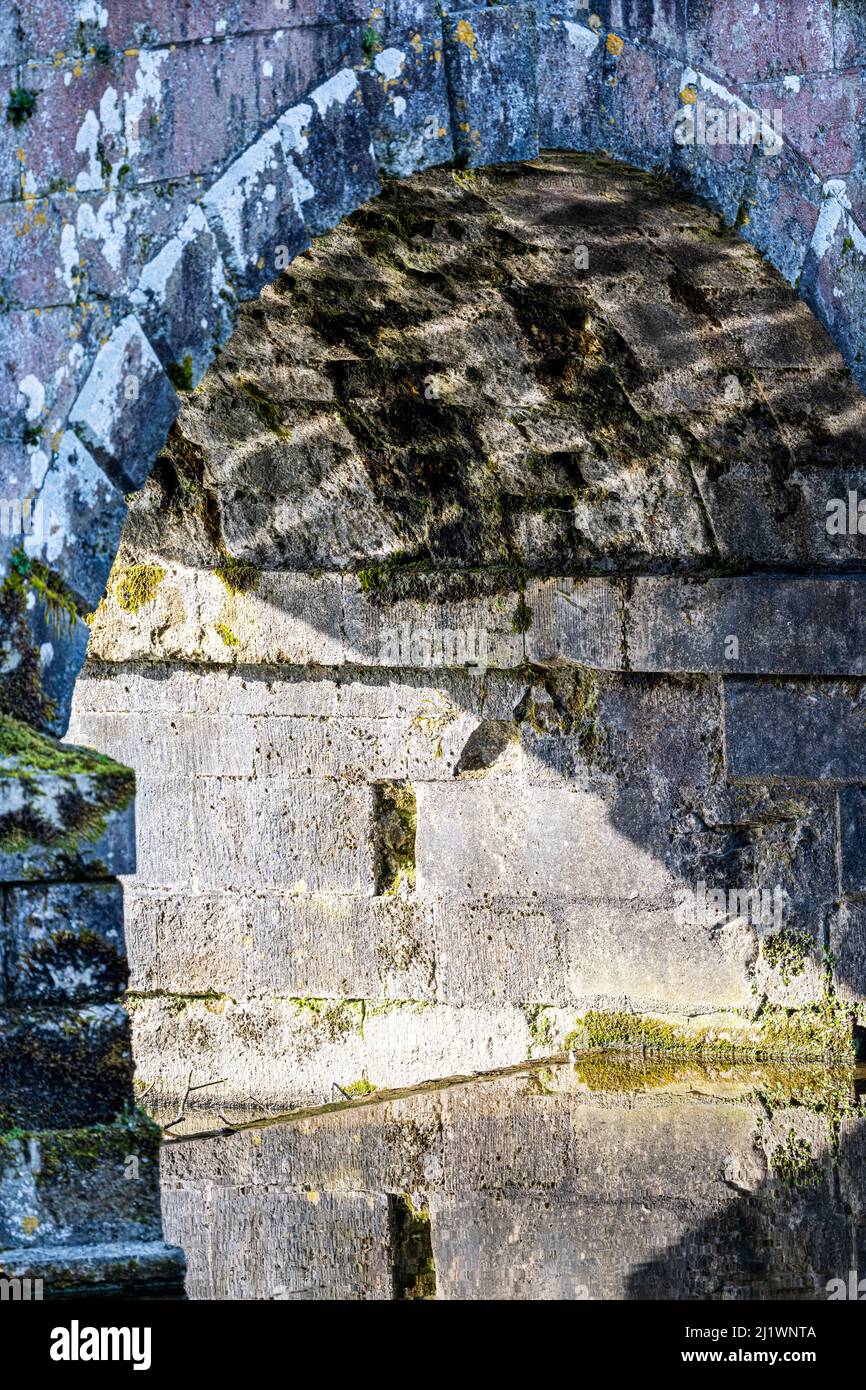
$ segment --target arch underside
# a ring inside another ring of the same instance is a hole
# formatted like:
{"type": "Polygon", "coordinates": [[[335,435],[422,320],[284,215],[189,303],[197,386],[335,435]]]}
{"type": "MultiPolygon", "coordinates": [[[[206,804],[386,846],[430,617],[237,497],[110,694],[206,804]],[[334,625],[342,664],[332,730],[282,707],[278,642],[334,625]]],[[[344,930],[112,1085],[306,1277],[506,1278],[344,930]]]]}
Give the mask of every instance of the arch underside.
{"type": "Polygon", "coordinates": [[[845,494],[866,404],[814,316],[754,251],[666,181],[589,156],[555,155],[467,175],[432,170],[394,187],[325,236],[243,312],[232,340],[184,406],[150,481],[134,500],[108,594],[91,620],[90,662],[78,687],[70,736],[135,767],[139,790],[139,872],[126,889],[135,1051],[141,1080],[154,1099],[177,1099],[190,1070],[226,1078],[220,1094],[232,1105],[323,1101],[333,1080],[398,1086],[559,1050],[588,1012],[598,1036],[616,1040],[624,1016],[663,1015],[690,1047],[822,1048],[812,1025],[841,1040],[862,989],[854,869],[839,841],[856,836],[858,762],[854,678],[861,676],[859,536],[827,533],[827,498],[845,494]],[[834,1003],[828,1004],[824,950],[834,956],[834,1003]],[[847,862],[841,907],[835,864],[847,862]],[[791,1039],[784,1009],[801,1009],[791,1039]]]}

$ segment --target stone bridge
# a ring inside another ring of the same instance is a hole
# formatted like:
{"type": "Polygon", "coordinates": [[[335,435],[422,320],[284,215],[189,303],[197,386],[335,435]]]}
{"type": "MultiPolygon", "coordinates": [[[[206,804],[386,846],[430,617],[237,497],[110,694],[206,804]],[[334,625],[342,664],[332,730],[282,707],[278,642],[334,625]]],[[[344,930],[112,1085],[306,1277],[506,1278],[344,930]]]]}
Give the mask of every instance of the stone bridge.
{"type": "Polygon", "coordinates": [[[175,1277],[155,1209],[155,1133],[132,1112],[121,876],[135,871],[132,764],[141,782],[139,870],[128,911],[137,1061],[147,1083],[182,1095],[189,1070],[228,1077],[231,1102],[269,1105],[321,1098],[324,1080],[391,1083],[504,1063],[561,1045],[580,1015],[588,1041],[647,1041],[632,1020],[651,1014],[719,1045],[822,1053],[842,1046],[863,998],[862,520],[866,221],[866,17],[856,0],[615,0],[595,6],[284,0],[179,5],[150,0],[46,0],[0,18],[2,239],[0,502],[0,882],[2,886],[0,1244],[4,1266],[73,1285],[175,1277]],[[795,928],[770,947],[743,921],[669,924],[682,885],[742,886],[779,885],[795,928]],[[483,672],[454,660],[454,641],[474,641],[483,672]],[[84,1196],[69,1197],[68,1165],[81,1172],[84,1196]]]}

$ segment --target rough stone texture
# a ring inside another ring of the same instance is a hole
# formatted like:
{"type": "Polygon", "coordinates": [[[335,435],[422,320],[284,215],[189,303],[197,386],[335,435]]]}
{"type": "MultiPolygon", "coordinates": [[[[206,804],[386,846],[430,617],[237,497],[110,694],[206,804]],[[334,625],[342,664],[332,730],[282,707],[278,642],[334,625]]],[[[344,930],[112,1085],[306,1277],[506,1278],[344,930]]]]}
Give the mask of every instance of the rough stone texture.
{"type": "MultiPolygon", "coordinates": [[[[539,103],[548,107],[549,75],[562,71],[562,117],[541,111],[548,137],[682,174],[794,281],[862,382],[864,349],[862,83],[863,33],[854,5],[761,0],[757,16],[740,0],[611,4],[569,34],[577,64],[551,39],[555,6],[512,6],[445,15],[446,56],[431,6],[399,3],[372,17],[364,6],[308,3],[284,15],[257,1],[202,9],[117,3],[86,18],[64,0],[37,9],[16,5],[0,29],[0,107],[25,119],[0,123],[0,239],[5,247],[0,324],[0,490],[19,505],[47,483],[59,525],[32,569],[4,535],[0,707],[39,728],[62,732],[83,647],[79,602],[92,605],[113,554],[121,505],[113,494],[100,536],[93,529],[92,462],[122,489],[142,482],[179,404],[173,389],[193,385],[229,332],[235,297],[254,293],[315,232],[370,195],[378,168],[403,175],[455,151],[471,162],[533,154],[539,103]],[[731,109],[771,101],[783,111],[783,148],[773,167],[755,151],[676,145],[675,124],[691,96],[731,109]],[[309,130],[290,118],[312,96],[338,89],[352,105],[326,100],[309,130]],[[214,256],[202,220],[206,201],[225,266],[214,256]],[[50,636],[58,608],[71,617],[63,638],[50,636]],[[228,177],[235,202],[230,210],[213,188],[228,177]],[[446,85],[453,119],[437,127],[446,85]],[[68,424],[88,449],[71,449],[68,424]],[[274,155],[280,177],[264,177],[274,155]]],[[[300,484],[313,495],[301,528],[317,538],[294,564],[361,568],[381,589],[379,563],[400,553],[499,562],[547,575],[590,563],[616,571],[624,559],[767,565],[859,563],[859,535],[827,540],[823,508],[861,480],[846,465],[860,450],[856,413],[843,398],[850,385],[809,321],[781,305],[771,281],[747,303],[730,289],[749,264],[715,243],[694,278],[707,222],[680,207],[694,244],[678,246],[679,268],[629,282],[614,267],[632,231],[601,226],[587,248],[613,277],[588,306],[562,296],[555,309],[585,331],[578,358],[598,357],[587,335],[596,337],[609,370],[592,388],[618,415],[667,416],[652,447],[658,471],[634,488],[648,451],[633,436],[615,468],[596,421],[589,459],[582,438],[533,435],[534,420],[520,420],[531,448],[559,458],[537,481],[536,506],[488,516],[470,544],[452,545],[456,503],[465,505],[475,480],[455,448],[455,467],[471,484],[459,497],[431,495],[433,525],[405,505],[420,490],[397,464],[396,506],[387,461],[376,486],[358,489],[353,514],[375,519],[375,545],[364,525],[333,534],[322,453],[357,473],[358,418],[336,439],[312,440],[300,484]],[[665,536],[656,529],[661,502],[683,498],[665,536]],[[684,435],[672,421],[704,413],[684,435]],[[720,388],[728,411],[707,410],[720,388]],[[629,357],[649,344],[638,373],[629,357]]],[[[181,563],[216,569],[215,540],[247,559],[271,526],[270,515],[212,502],[227,494],[187,451],[177,490],[203,489],[202,517],[182,525],[181,563]]],[[[559,377],[562,397],[570,390],[558,325],[541,312],[526,269],[548,243],[508,264],[512,316],[543,329],[535,381],[559,377]]],[[[484,723],[457,757],[458,775],[480,772],[509,754],[511,711],[484,723]]],[[[529,620],[523,590],[496,579],[471,599],[512,596],[515,637],[529,620]]],[[[532,726],[560,716],[561,692],[547,690],[526,706],[532,726]]],[[[260,422],[274,428],[270,380],[251,393],[260,422]]],[[[573,219],[551,274],[563,284],[562,268],[575,252],[573,219]]],[[[406,447],[406,412],[388,407],[397,447],[406,447]]],[[[501,440],[483,439],[476,455],[502,467],[501,440]]],[[[226,649],[237,640],[228,611],[212,623],[226,649]]],[[[364,396],[363,374],[344,364],[344,391],[364,396]]],[[[338,640],[357,658],[371,659],[355,642],[362,627],[338,640]]],[[[216,640],[209,626],[191,643],[196,657],[216,640]]],[[[520,236],[506,207],[498,240],[520,236]]],[[[261,564],[277,570],[288,558],[280,546],[261,564]]],[[[253,476],[234,491],[257,494],[263,489],[253,476]]],[[[159,483],[171,482],[171,459],[160,464],[159,483]]],[[[276,526],[283,535],[297,491],[276,526]]],[[[821,796],[803,815],[823,817],[821,796]]],[[[71,873],[95,872],[79,858],[71,873]]],[[[569,749],[551,761],[571,767],[569,749]]]]}
{"type": "Polygon", "coordinates": [[[731,776],[744,779],[856,783],[866,781],[866,751],[862,737],[864,688],[859,682],[848,687],[833,682],[766,683],[732,680],[725,683],[725,721],[728,764],[731,776]]]}
{"type": "Polygon", "coordinates": [[[778,730],[736,714],[737,701],[780,699],[768,676],[863,677],[858,538],[827,533],[827,501],[847,487],[842,458],[862,435],[866,408],[821,328],[770,268],[671,185],[588,157],[554,154],[518,169],[422,174],[385,194],[320,241],[240,316],[239,330],[184,406],[152,479],[134,500],[116,568],[92,624],[91,662],[79,686],[70,735],[136,768],[139,790],[139,859],[127,912],[135,1050],[142,1082],[174,1095],[189,1074],[223,1077],[227,1104],[324,1101],[335,1075],[397,1085],[460,1068],[484,1069],[561,1045],[582,1010],[642,1010],[753,1045],[757,1003],[803,1010],[823,999],[822,950],[838,898],[836,801],[831,787],[779,787],[767,740],[797,748],[797,701],[778,730]],[[703,892],[724,894],[723,921],[687,910],[703,892]],[[405,824],[383,817],[383,787],[403,789],[405,824]],[[754,745],[763,759],[743,785],[741,767],[754,745]],[[592,277],[574,263],[575,243],[588,245],[592,277]],[[752,910],[750,891],[778,905],[752,910]]]}
{"type": "Polygon", "coordinates": [[[846,1073],[714,1071],[686,1064],[660,1066],[618,1058],[614,1064],[559,1066],[360,1105],[205,1140],[172,1142],[163,1154],[163,1195],[168,1235],[186,1248],[189,1297],[298,1299],[431,1297],[448,1299],[824,1299],[829,1278],[847,1277],[852,1243],[862,1235],[862,1118],[847,1119],[839,1146],[819,1105],[846,1094],[846,1073]],[[407,1199],[425,1216],[425,1283],[407,1294],[397,1224],[385,1218],[407,1199]],[[779,1163],[791,1135],[807,1148],[804,1170],[785,1181],[779,1163]]]}

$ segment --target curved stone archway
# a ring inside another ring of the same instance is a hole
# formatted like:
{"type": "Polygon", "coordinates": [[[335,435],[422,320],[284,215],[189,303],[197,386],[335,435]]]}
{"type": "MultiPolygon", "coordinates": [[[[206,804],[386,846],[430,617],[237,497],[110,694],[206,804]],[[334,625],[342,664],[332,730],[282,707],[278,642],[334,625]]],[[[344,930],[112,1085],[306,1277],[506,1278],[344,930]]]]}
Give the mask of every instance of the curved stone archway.
{"type": "MultiPolygon", "coordinates": [[[[350,5],[340,24],[317,12],[254,3],[215,21],[186,12],[139,15],[135,6],[108,7],[82,19],[73,6],[61,45],[20,11],[5,41],[9,91],[26,94],[28,71],[51,77],[32,104],[7,123],[5,165],[10,190],[8,241],[28,247],[11,258],[6,358],[9,423],[3,448],[3,485],[17,505],[43,503],[47,534],[29,537],[24,549],[49,572],[68,607],[83,612],[98,600],[119,538],[126,491],[144,481],[178,408],[176,389],[194,384],[230,331],[238,301],[255,294],[310,241],[372,196],[382,175],[401,176],[452,157],[469,167],[534,156],[541,147],[604,151],[642,167],[670,170],[712,203],[796,285],[828,327],[855,372],[861,371],[864,241],[856,90],[863,35],[847,6],[811,8],[799,39],[791,0],[766,0],[778,52],[750,38],[729,0],[704,4],[690,23],[667,3],[601,5],[598,13],[568,15],[549,5],[472,6],[439,14],[431,2],[410,0],[367,15],[350,5]],[[841,147],[826,155],[810,133],[811,110],[799,76],[830,65],[841,147]],[[706,134],[706,114],[724,115],[721,144],[706,134]],[[21,300],[25,265],[40,297],[21,300]],[[759,140],[731,144],[731,128],[759,140]]],[[[37,602],[31,630],[56,714],[47,726],[60,731],[87,637],[82,627],[47,645],[37,602]]],[[[5,536],[2,552],[7,570],[15,539],[5,536]]],[[[50,705],[36,700],[31,713],[48,718],[50,705]]],[[[15,649],[27,644],[25,621],[15,649]]]]}
{"type": "Polygon", "coordinates": [[[78,687],[71,736],[136,767],[140,809],[138,878],[126,888],[135,1048],[141,1083],[153,1098],[176,1101],[188,1076],[221,1078],[226,1103],[278,1107],[327,1101],[332,1084],[400,1086],[556,1051],[589,1009],[596,1038],[661,1014],[689,1047],[707,1036],[754,1051],[839,1045],[862,989],[855,920],[838,914],[836,784],[861,776],[850,739],[829,733],[847,697],[835,677],[860,677],[860,537],[827,534],[827,498],[846,494],[849,458],[866,428],[866,403],[816,319],[757,254],[665,180],[588,156],[554,156],[473,173],[429,171],[388,189],[302,255],[241,317],[229,346],[185,403],[152,479],[134,501],[109,593],[92,620],[91,661],[78,687]],[[765,892],[761,911],[681,918],[682,894],[765,892]],[[797,741],[815,706],[842,768],[805,760],[797,741]],[[839,994],[827,1005],[822,960],[831,945],[839,994]],[[791,1007],[805,1036],[773,1035],[791,1007]]]}

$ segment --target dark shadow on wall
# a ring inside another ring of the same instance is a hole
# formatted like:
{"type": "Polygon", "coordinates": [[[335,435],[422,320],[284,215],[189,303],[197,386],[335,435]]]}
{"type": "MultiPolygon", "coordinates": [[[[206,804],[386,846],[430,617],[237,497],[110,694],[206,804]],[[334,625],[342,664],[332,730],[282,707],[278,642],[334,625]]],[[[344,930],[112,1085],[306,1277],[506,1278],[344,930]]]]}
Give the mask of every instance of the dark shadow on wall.
{"type": "MultiPolygon", "coordinates": [[[[232,562],[248,570],[361,573],[370,598],[386,616],[395,601],[506,595],[518,605],[527,574],[839,572],[863,564],[859,537],[845,551],[825,532],[825,501],[866,480],[866,471],[844,466],[862,448],[866,405],[821,326],[759,254],[669,182],[592,156],[558,156],[461,175],[438,169],[393,186],[305,253],[258,302],[245,306],[233,340],[184,407],[149,484],[134,502],[118,565],[172,562],[213,571],[232,562]]],[[[792,923],[810,934],[819,958],[836,898],[834,793],[781,786],[733,787],[724,779],[718,684],[715,678],[589,675],[537,669],[520,674],[509,719],[543,783],[546,770],[603,797],[612,826],[682,881],[728,888],[778,881],[781,855],[792,923]]]]}

